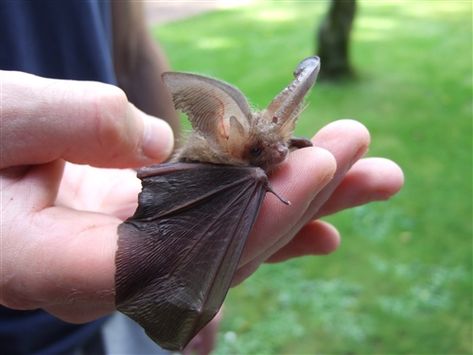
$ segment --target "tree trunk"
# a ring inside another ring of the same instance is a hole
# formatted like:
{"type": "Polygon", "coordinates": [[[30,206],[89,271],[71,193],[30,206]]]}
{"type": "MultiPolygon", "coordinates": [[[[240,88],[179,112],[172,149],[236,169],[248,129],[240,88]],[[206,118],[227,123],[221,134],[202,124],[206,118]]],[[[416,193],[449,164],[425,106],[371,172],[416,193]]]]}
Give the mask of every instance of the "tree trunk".
{"type": "Polygon", "coordinates": [[[318,54],[321,59],[321,67],[320,78],[328,80],[336,80],[353,77],[354,71],[350,64],[349,55],[349,44],[350,34],[356,10],[356,0],[332,0],[330,6],[329,10],[318,31],[318,54]]]}

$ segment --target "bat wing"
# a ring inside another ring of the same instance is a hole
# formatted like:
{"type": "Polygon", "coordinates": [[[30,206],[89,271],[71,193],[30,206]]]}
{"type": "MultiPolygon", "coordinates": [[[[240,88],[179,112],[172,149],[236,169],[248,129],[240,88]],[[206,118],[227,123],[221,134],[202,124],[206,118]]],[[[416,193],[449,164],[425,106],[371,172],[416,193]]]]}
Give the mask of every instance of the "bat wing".
{"type": "Polygon", "coordinates": [[[221,306],[229,288],[246,240],[253,225],[268,186],[267,177],[263,170],[255,167],[241,167],[195,163],[170,163],[142,169],[138,175],[142,180],[143,189],[139,196],[139,205],[134,215],[119,226],[118,250],[116,256],[116,304],[118,309],[139,323],[153,340],[166,349],[180,350],[195,336],[197,332],[213,318],[221,306]]]}

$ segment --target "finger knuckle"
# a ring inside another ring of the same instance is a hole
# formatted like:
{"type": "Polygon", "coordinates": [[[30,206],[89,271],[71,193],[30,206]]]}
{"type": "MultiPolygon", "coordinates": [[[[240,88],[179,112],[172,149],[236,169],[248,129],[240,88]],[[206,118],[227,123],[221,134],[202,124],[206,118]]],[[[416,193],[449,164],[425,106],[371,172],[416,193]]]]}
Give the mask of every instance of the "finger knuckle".
{"type": "Polygon", "coordinates": [[[125,143],[127,143],[127,134],[126,119],[128,108],[128,101],[124,92],[117,87],[108,85],[95,96],[93,102],[94,112],[93,119],[98,141],[100,148],[108,151],[112,153],[117,150],[125,143]]]}

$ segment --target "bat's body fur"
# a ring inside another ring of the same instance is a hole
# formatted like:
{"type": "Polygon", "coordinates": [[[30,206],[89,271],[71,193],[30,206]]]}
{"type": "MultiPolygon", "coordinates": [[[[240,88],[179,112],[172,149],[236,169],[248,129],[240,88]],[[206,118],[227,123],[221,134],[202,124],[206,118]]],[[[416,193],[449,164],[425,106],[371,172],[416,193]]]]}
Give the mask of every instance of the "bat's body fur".
{"type": "Polygon", "coordinates": [[[251,125],[249,129],[249,134],[242,136],[240,144],[237,149],[232,150],[224,143],[220,145],[214,143],[206,137],[205,133],[198,131],[191,132],[187,138],[186,144],[178,153],[174,159],[176,161],[182,161],[205,162],[217,164],[225,164],[239,166],[256,166],[260,167],[266,171],[270,171],[273,167],[282,162],[286,157],[289,150],[289,142],[291,138],[292,132],[281,132],[280,127],[277,125],[264,119],[264,113],[257,113],[252,113],[251,125]]]}

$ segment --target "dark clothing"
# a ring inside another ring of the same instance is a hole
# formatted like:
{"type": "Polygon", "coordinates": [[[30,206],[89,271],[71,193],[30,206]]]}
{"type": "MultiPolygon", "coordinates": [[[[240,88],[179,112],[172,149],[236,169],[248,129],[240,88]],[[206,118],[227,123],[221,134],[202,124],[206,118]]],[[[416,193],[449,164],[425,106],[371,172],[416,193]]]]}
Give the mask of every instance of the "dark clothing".
{"type": "Polygon", "coordinates": [[[110,83],[115,83],[114,71],[112,57],[112,43],[110,2],[106,1],[68,0],[47,1],[3,0],[0,4],[0,69],[24,71],[46,77],[55,78],[100,81],[110,83]]]}

